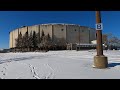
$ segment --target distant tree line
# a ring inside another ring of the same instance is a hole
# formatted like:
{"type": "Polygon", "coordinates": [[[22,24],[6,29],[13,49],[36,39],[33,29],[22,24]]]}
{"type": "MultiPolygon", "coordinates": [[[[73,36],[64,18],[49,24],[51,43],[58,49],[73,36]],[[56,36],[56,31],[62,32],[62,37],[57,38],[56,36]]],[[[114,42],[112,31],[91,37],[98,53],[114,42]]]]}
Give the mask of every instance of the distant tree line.
{"type": "Polygon", "coordinates": [[[36,33],[34,30],[32,34],[32,30],[29,35],[27,30],[26,32],[23,36],[20,31],[19,35],[18,33],[18,37],[19,38],[15,39],[16,43],[16,48],[15,46],[14,51],[20,51],[24,52],[31,51],[44,51],[55,50],[62,49],[66,49],[65,42],[65,40],[61,39],[57,41],[59,42],[55,44],[52,40],[48,32],[47,36],[46,34],[45,36],[44,31],[42,31],[41,36],[40,38],[40,32],[36,33]]]}
{"type": "Polygon", "coordinates": [[[103,44],[105,44],[107,47],[107,49],[115,49],[120,48],[120,38],[119,38],[115,36],[111,33],[106,33],[108,34],[103,34],[102,38],[103,44]]]}

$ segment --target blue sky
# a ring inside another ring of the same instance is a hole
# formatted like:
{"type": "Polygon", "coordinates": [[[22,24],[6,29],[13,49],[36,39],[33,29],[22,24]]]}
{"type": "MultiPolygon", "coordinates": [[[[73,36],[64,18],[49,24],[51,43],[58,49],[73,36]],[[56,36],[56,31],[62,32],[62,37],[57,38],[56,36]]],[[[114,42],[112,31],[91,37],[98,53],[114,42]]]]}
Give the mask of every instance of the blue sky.
{"type": "MultiPolygon", "coordinates": [[[[95,28],[96,19],[95,16],[95,11],[0,11],[0,48],[9,48],[9,32],[24,25],[28,26],[37,24],[52,23],[63,23],[78,24],[82,26],[88,26],[94,28],[95,28]]],[[[114,33],[112,34],[120,38],[120,11],[101,11],[102,20],[103,26],[103,33],[114,33]]]]}

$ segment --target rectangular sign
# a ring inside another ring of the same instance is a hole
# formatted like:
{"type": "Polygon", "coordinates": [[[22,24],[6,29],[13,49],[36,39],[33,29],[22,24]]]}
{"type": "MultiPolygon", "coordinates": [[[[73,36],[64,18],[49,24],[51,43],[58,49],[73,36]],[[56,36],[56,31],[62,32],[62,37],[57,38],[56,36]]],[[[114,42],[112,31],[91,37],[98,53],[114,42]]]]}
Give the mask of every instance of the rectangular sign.
{"type": "Polygon", "coordinates": [[[103,30],[103,26],[102,23],[97,23],[96,26],[96,30],[103,30]]]}

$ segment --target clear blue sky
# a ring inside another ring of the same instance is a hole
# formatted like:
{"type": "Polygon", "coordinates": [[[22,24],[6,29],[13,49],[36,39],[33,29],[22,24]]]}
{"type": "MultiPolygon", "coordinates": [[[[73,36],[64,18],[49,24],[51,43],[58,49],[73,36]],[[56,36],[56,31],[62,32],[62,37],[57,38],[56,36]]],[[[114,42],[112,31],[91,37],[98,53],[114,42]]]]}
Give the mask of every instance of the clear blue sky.
{"type": "MultiPolygon", "coordinates": [[[[96,19],[95,18],[95,11],[0,11],[0,48],[9,48],[9,32],[24,25],[28,25],[28,26],[37,24],[52,23],[63,23],[78,24],[82,26],[88,26],[94,28],[95,28],[96,19]]],[[[112,34],[120,38],[120,11],[101,11],[102,20],[103,26],[103,33],[114,33],[112,34]]]]}

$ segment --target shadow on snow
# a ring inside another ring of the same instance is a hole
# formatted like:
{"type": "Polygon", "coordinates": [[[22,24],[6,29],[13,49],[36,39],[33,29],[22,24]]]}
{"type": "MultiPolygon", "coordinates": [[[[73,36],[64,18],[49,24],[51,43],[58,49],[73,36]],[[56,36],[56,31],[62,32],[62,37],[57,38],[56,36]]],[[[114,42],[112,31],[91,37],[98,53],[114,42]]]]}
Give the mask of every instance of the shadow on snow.
{"type": "Polygon", "coordinates": [[[110,63],[109,62],[108,67],[114,67],[120,65],[120,63],[110,63]]]}
{"type": "Polygon", "coordinates": [[[4,60],[0,60],[0,64],[13,61],[20,61],[24,60],[37,59],[48,58],[46,57],[50,55],[46,55],[44,56],[36,56],[26,57],[14,58],[4,60]]]}

